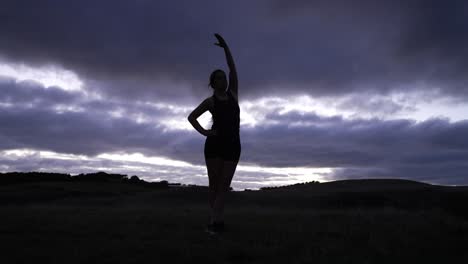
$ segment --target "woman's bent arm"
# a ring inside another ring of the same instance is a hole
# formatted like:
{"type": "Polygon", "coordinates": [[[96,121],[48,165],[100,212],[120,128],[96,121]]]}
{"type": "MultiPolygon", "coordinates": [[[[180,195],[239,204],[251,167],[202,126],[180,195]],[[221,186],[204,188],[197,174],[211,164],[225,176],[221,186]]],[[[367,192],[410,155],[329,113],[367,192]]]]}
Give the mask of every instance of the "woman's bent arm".
{"type": "Polygon", "coordinates": [[[188,117],[188,120],[195,129],[201,134],[205,136],[217,135],[216,134],[216,132],[211,130],[207,130],[203,128],[200,124],[197,119],[200,116],[209,109],[209,104],[208,99],[205,99],[198,107],[194,109],[188,117]]]}

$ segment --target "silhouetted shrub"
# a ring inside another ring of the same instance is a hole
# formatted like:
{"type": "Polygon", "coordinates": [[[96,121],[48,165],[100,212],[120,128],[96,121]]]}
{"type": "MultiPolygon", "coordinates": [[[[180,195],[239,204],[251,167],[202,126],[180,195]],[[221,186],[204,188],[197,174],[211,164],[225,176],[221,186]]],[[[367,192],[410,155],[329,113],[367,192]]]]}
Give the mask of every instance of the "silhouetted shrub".
{"type": "Polygon", "coordinates": [[[81,174],[74,176],[73,175],[73,180],[78,181],[83,181],[104,182],[111,182],[109,181],[116,182],[121,182],[128,177],[124,174],[110,174],[103,172],[98,172],[96,173],[81,174]]]}
{"type": "Polygon", "coordinates": [[[132,176],[128,179],[128,182],[133,183],[140,183],[141,180],[137,177],[139,176],[134,175],[132,176]]]}
{"type": "Polygon", "coordinates": [[[158,182],[151,182],[146,184],[150,184],[153,187],[164,189],[169,188],[169,184],[168,181],[165,180],[158,182]]]}

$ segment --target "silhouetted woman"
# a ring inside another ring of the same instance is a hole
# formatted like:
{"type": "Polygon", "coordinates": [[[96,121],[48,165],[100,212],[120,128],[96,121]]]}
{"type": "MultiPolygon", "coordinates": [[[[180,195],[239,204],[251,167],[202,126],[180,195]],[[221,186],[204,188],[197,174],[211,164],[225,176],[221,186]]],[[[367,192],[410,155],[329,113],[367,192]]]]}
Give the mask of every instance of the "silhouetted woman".
{"type": "Polygon", "coordinates": [[[210,76],[210,85],[214,90],[213,95],[207,98],[197,107],[192,112],[187,119],[197,131],[206,137],[204,149],[205,159],[209,181],[209,200],[211,211],[211,218],[206,230],[211,233],[220,232],[224,230],[224,206],[226,193],[229,191],[231,182],[239,160],[241,151],[241,146],[239,133],[240,113],[238,102],[238,83],[236,70],[232,56],[228,46],[225,41],[219,34],[214,34],[219,42],[214,44],[224,49],[229,69],[229,84],[223,70],[218,69],[212,72],[210,76]],[[208,111],[212,114],[213,122],[211,129],[207,130],[202,127],[196,119],[206,111],[208,111]]]}

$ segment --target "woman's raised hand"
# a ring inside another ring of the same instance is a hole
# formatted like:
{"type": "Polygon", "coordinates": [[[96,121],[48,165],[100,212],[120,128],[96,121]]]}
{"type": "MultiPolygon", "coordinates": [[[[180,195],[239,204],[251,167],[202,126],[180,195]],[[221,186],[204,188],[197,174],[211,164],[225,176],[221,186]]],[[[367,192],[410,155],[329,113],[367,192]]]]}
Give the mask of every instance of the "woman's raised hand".
{"type": "Polygon", "coordinates": [[[218,41],[219,42],[214,44],[218,46],[219,46],[223,48],[226,48],[227,46],[226,42],[225,41],[222,36],[216,33],[214,34],[218,41]]]}

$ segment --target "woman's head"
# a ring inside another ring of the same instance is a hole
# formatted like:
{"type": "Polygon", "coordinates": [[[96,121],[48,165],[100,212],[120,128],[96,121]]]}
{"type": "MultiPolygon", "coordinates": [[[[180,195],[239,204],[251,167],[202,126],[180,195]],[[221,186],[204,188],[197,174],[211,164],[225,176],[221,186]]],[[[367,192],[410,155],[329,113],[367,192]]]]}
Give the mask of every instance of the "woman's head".
{"type": "Polygon", "coordinates": [[[213,71],[210,76],[210,82],[209,84],[213,89],[218,90],[222,90],[222,91],[226,90],[227,86],[227,80],[226,75],[224,71],[220,69],[217,69],[213,71]]]}

